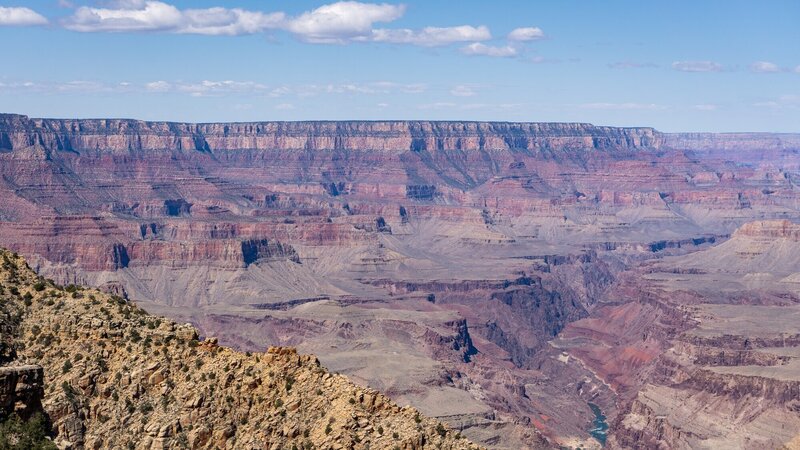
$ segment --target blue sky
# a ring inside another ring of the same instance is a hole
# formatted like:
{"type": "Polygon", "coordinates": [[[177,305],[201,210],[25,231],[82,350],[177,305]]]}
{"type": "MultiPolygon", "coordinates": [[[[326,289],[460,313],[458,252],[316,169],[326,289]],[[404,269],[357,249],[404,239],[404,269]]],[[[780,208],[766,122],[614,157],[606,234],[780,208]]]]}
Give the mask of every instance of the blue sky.
{"type": "Polygon", "coordinates": [[[210,0],[190,1],[0,0],[0,38],[3,64],[0,69],[0,110],[38,117],[127,117],[151,120],[214,121],[345,119],[405,119],[535,121],[576,121],[619,126],[652,126],[665,131],[800,131],[800,3],[796,1],[645,1],[535,0],[360,2],[210,0]]]}

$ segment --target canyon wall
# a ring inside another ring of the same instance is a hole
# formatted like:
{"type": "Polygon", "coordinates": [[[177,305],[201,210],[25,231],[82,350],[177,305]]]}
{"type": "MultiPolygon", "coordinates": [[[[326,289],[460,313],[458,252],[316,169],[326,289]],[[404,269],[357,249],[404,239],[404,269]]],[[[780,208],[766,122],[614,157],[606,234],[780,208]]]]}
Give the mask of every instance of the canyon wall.
{"type": "MultiPolygon", "coordinates": [[[[63,284],[89,284],[136,301],[151,311],[196,324],[201,331],[246,351],[288,344],[318,355],[323,364],[451,424],[470,438],[493,448],[538,448],[546,437],[553,445],[599,447],[588,431],[595,415],[588,402],[603,409],[620,438],[654,433],[639,423],[651,403],[637,397],[670,363],[665,355],[679,342],[697,343],[710,337],[680,336],[696,325],[687,305],[719,301],[724,285],[710,281],[708,290],[682,284],[707,273],[720,257],[733,261],[728,270],[757,265],[764,270],[744,277],[749,295],[764,303],[795,302],[791,283],[799,277],[780,268],[797,263],[785,239],[771,239],[799,221],[800,154],[797,134],[666,134],[647,128],[614,128],[587,124],[399,121],[366,122],[280,122],[193,124],[101,119],[85,120],[38,119],[0,114],[0,244],[22,254],[41,275],[63,284]],[[659,263],[688,255],[696,256],[666,267],[659,263]],[[761,237],[741,244],[753,232],[761,237]]],[[[776,358],[760,355],[718,356],[719,346],[704,344],[691,352],[703,366],[717,360],[743,365],[776,358]]],[[[684,384],[674,389],[696,390],[699,384],[684,384]]],[[[732,293],[727,302],[746,301],[732,293]]]]}
{"type": "Polygon", "coordinates": [[[590,124],[574,123],[438,122],[416,121],[356,122],[273,122],[198,124],[141,121],[116,119],[86,120],[34,119],[19,115],[0,114],[0,150],[13,150],[39,146],[48,151],[83,151],[132,152],[150,150],[191,150],[208,152],[244,150],[372,150],[393,152],[435,150],[493,150],[582,149],[589,148],[619,150],[658,146],[663,138],[651,128],[627,128],[597,127],[590,124]]]}

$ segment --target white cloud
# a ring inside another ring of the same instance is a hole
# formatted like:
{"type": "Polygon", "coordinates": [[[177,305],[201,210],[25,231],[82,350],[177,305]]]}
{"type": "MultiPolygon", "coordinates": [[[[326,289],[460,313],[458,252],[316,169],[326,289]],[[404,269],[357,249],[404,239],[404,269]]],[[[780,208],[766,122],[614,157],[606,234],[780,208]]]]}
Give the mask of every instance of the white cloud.
{"type": "Polygon", "coordinates": [[[798,65],[794,70],[795,73],[800,73],[800,65],[798,65]]]}
{"type": "Polygon", "coordinates": [[[447,110],[470,111],[476,110],[499,111],[505,111],[517,109],[524,105],[515,103],[491,104],[485,103],[474,103],[460,104],[449,102],[435,102],[437,103],[422,104],[417,106],[418,109],[423,110],[447,110]]]}
{"type": "Polygon", "coordinates": [[[751,71],[757,73],[774,73],[782,71],[779,66],[773,63],[765,61],[758,61],[753,63],[749,66],[751,71]]]}
{"type": "Polygon", "coordinates": [[[299,97],[310,97],[325,94],[361,94],[370,95],[399,93],[408,94],[419,94],[425,92],[427,88],[426,84],[416,83],[407,84],[384,81],[377,81],[379,82],[357,83],[326,84],[288,85],[274,87],[268,90],[267,96],[275,98],[293,95],[299,97]]]}
{"type": "Polygon", "coordinates": [[[709,61],[677,61],[672,64],[672,68],[679,71],[688,72],[718,72],[722,70],[723,66],[715,62],[709,61]]]}
{"type": "Polygon", "coordinates": [[[199,83],[182,84],[178,86],[178,89],[184,92],[197,93],[232,92],[241,92],[245,93],[252,92],[263,91],[267,89],[266,85],[250,81],[234,81],[230,80],[220,81],[211,81],[205,80],[199,83]]]}
{"type": "Polygon", "coordinates": [[[490,46],[482,43],[476,42],[462,48],[461,52],[467,55],[478,55],[494,57],[513,57],[518,55],[517,49],[511,46],[502,46],[504,47],[490,46]]]}
{"type": "Polygon", "coordinates": [[[281,26],[286,16],[282,13],[266,13],[217,7],[205,9],[192,9],[182,10],[160,1],[130,1],[118,3],[116,8],[105,8],[81,7],[71,16],[64,21],[65,28],[80,32],[136,32],[157,31],[175,33],[215,35],[235,35],[256,33],[281,26]]]}
{"type": "Polygon", "coordinates": [[[94,81],[86,81],[80,80],[78,81],[73,81],[57,84],[59,85],[54,86],[57,91],[64,92],[83,92],[87,93],[108,92],[113,91],[114,88],[103,83],[94,81]]]}
{"type": "Polygon", "coordinates": [[[405,13],[405,5],[359,3],[354,1],[344,1],[322,6],[288,21],[285,28],[303,40],[315,43],[342,43],[357,38],[365,38],[371,36],[373,31],[372,27],[376,23],[393,21],[399,19],[405,13]]]}
{"type": "Polygon", "coordinates": [[[700,111],[714,111],[718,109],[718,106],[714,104],[698,104],[692,106],[692,109],[700,111]]]}
{"type": "Polygon", "coordinates": [[[172,89],[172,85],[165,81],[156,81],[154,82],[150,82],[145,84],[146,90],[153,92],[166,92],[172,89]]]}
{"type": "Polygon", "coordinates": [[[122,7],[116,9],[104,8],[81,7],[64,22],[65,27],[73,31],[88,32],[108,31],[113,32],[136,31],[175,31],[180,27],[183,20],[183,15],[177,8],[161,2],[149,1],[141,5],[119,5],[122,7]]]}
{"type": "Polygon", "coordinates": [[[790,94],[782,95],[773,100],[765,101],[754,103],[754,106],[759,107],[763,107],[778,110],[785,109],[800,110],[800,95],[790,94]]]}
{"type": "Polygon", "coordinates": [[[407,44],[430,47],[447,45],[462,42],[482,41],[491,39],[491,33],[487,26],[481,26],[475,27],[467,25],[447,27],[426,27],[420,30],[402,29],[379,29],[373,30],[370,36],[357,39],[361,41],[384,42],[388,43],[407,44]]]}
{"type": "Polygon", "coordinates": [[[617,62],[609,64],[609,68],[618,69],[636,69],[651,68],[655,68],[659,67],[657,64],[648,62],[643,62],[645,63],[626,61],[620,61],[622,62],[617,62]]]}
{"type": "Polygon", "coordinates": [[[512,41],[520,41],[520,42],[536,40],[544,38],[544,32],[540,28],[536,27],[525,27],[521,28],[516,28],[510,32],[507,38],[512,41]]]}
{"type": "Polygon", "coordinates": [[[663,110],[667,107],[656,104],[648,104],[628,102],[624,103],[606,103],[602,102],[600,103],[588,103],[580,105],[580,107],[586,109],[609,110],[663,110]]]}
{"type": "Polygon", "coordinates": [[[487,26],[426,27],[421,29],[406,29],[374,28],[376,24],[392,22],[402,17],[406,10],[406,5],[363,3],[355,1],[342,1],[324,5],[291,18],[282,12],[267,13],[236,8],[230,9],[220,7],[182,10],[170,4],[155,0],[119,0],[106,7],[81,7],[62,22],[65,28],[80,32],[161,32],[182,34],[235,35],[253,34],[273,30],[285,30],[304,42],[323,44],[343,44],[353,42],[378,42],[427,46],[441,46],[455,43],[484,41],[492,38],[487,26]]]}
{"type": "Polygon", "coordinates": [[[418,106],[418,108],[423,110],[438,109],[452,109],[457,107],[458,105],[454,103],[450,102],[435,102],[437,103],[423,104],[418,106]]]}
{"type": "Polygon", "coordinates": [[[48,19],[31,9],[24,7],[0,7],[0,26],[21,26],[44,25],[48,23],[48,19]]]}
{"type": "Polygon", "coordinates": [[[103,82],[87,80],[72,80],[74,81],[56,82],[39,82],[29,81],[0,84],[0,89],[5,88],[10,91],[17,92],[25,91],[30,92],[52,94],[70,94],[74,93],[89,94],[99,93],[126,92],[130,91],[128,83],[107,84],[103,82]]]}
{"type": "Polygon", "coordinates": [[[450,90],[450,95],[461,97],[468,97],[476,95],[475,90],[471,86],[463,85],[459,85],[450,90]]]}
{"type": "Polygon", "coordinates": [[[186,22],[179,32],[190,34],[219,35],[231,35],[254,34],[278,27],[285,20],[285,16],[282,12],[272,13],[267,13],[248,11],[240,9],[227,9],[219,7],[206,9],[186,10],[184,14],[186,22]]]}
{"type": "Polygon", "coordinates": [[[248,94],[269,93],[269,88],[265,85],[251,81],[235,81],[231,80],[217,81],[205,80],[198,82],[169,82],[161,80],[151,82],[144,84],[144,90],[148,92],[160,93],[167,92],[173,92],[187,94],[197,97],[220,96],[230,94],[248,94]]]}
{"type": "Polygon", "coordinates": [[[78,80],[61,82],[7,81],[0,84],[0,92],[25,91],[54,94],[83,93],[129,93],[158,94],[169,93],[189,95],[195,97],[248,96],[262,96],[266,98],[284,98],[292,97],[303,98],[324,95],[369,95],[418,94],[428,91],[428,86],[421,83],[400,83],[388,81],[381,81],[361,83],[319,84],[303,84],[270,86],[254,81],[219,80],[185,81],[156,80],[144,83],[132,83],[127,81],[109,82],[78,80]]]}
{"type": "Polygon", "coordinates": [[[280,110],[291,110],[295,109],[295,106],[293,104],[287,103],[282,103],[275,106],[275,109],[280,110]]]}

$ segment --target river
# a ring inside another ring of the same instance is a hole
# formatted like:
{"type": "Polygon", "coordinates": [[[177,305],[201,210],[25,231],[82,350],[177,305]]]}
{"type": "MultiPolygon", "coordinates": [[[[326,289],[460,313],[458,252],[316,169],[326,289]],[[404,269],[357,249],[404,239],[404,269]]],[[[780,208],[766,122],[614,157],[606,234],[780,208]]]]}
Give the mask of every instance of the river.
{"type": "Polygon", "coordinates": [[[590,435],[604,446],[607,439],[607,431],[609,426],[606,420],[606,417],[599,406],[593,403],[589,402],[588,405],[596,416],[592,422],[592,426],[589,430],[590,435]]]}

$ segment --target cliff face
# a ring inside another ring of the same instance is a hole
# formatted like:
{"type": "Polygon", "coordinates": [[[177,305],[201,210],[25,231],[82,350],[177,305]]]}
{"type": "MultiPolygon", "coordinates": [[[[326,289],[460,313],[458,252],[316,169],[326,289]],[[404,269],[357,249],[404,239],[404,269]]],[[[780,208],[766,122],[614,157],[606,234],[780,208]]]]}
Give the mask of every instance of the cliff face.
{"type": "Polygon", "coordinates": [[[612,151],[669,148],[695,150],[747,150],[757,147],[768,150],[800,148],[800,134],[778,133],[661,133],[647,127],[620,128],[599,126],[583,123],[540,123],[413,121],[342,121],[221,123],[205,124],[166,122],[152,122],[124,119],[32,119],[22,115],[0,113],[0,152],[37,146],[49,151],[89,151],[101,149],[108,152],[133,152],[147,150],[191,150],[205,152],[241,150],[374,150],[382,151],[491,150],[592,149],[612,151]]]}
{"type": "Polygon", "coordinates": [[[736,230],[734,237],[747,237],[762,240],[787,239],[796,242],[800,241],[800,225],[787,220],[781,221],[760,221],[747,223],[736,230]]]}
{"type": "Polygon", "coordinates": [[[662,135],[662,142],[665,147],[705,151],[712,150],[719,150],[730,152],[748,151],[757,148],[763,151],[768,150],[800,149],[800,134],[788,133],[670,133],[662,135]]]}
{"type": "Polygon", "coordinates": [[[136,121],[132,120],[80,120],[30,119],[24,115],[0,115],[0,150],[22,149],[39,145],[49,151],[87,151],[134,152],[144,150],[191,150],[208,152],[246,150],[373,150],[397,152],[405,151],[466,150],[532,150],[554,148],[595,149],[635,149],[639,147],[658,147],[661,138],[652,128],[627,128],[597,127],[589,124],[573,123],[428,122],[422,121],[350,122],[274,122],[199,124],[136,121]]]}
{"type": "Polygon", "coordinates": [[[42,400],[44,396],[44,379],[43,368],[38,365],[16,365],[12,366],[0,366],[0,419],[4,419],[13,413],[25,420],[30,419],[33,414],[42,412],[42,400]]]}

